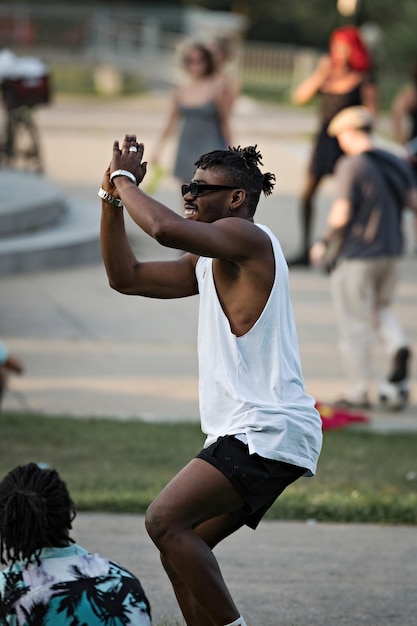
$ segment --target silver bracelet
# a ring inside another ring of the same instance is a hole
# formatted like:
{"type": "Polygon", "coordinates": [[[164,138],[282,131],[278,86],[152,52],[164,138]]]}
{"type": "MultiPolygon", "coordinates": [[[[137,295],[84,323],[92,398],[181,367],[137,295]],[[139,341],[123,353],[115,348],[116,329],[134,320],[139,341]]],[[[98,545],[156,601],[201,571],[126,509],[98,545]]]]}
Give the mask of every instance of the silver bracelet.
{"type": "Polygon", "coordinates": [[[107,203],[118,208],[122,208],[123,204],[121,200],[117,198],[116,198],[102,188],[100,188],[98,192],[98,196],[107,203]]]}
{"type": "Polygon", "coordinates": [[[122,169],[118,169],[110,174],[110,181],[113,182],[113,179],[117,177],[124,176],[126,177],[137,186],[137,182],[136,178],[132,172],[122,169]]]}

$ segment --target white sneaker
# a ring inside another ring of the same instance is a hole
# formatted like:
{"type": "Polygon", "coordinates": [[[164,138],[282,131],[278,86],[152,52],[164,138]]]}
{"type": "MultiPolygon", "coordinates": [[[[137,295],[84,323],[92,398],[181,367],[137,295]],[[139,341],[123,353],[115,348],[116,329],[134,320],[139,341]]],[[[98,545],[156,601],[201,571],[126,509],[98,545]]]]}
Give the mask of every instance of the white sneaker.
{"type": "Polygon", "coordinates": [[[404,379],[398,382],[390,382],[386,379],[383,379],[380,384],[379,391],[379,399],[381,403],[385,408],[398,411],[404,409],[408,402],[409,394],[409,389],[408,380],[404,379]]]}

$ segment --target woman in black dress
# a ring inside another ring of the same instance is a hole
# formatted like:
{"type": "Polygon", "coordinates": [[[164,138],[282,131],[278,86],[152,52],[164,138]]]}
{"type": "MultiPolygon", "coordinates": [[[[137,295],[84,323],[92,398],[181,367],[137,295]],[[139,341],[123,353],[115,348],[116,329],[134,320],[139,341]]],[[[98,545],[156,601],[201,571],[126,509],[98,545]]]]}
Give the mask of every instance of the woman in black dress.
{"type": "Polygon", "coordinates": [[[323,177],[332,173],[337,160],[343,153],[338,144],[337,139],[328,135],[327,130],[330,121],[338,112],[347,107],[358,105],[367,106],[374,114],[376,110],[376,88],[371,76],[371,68],[369,56],[356,28],[352,26],[346,26],[334,30],[330,38],[329,53],[321,58],[315,71],[298,86],[293,96],[294,102],[299,105],[306,104],[318,93],[321,97],[320,126],[315,142],[301,199],[302,250],[300,255],[288,262],[289,266],[303,265],[308,267],[314,209],[313,202],[314,196],[323,177]]]}

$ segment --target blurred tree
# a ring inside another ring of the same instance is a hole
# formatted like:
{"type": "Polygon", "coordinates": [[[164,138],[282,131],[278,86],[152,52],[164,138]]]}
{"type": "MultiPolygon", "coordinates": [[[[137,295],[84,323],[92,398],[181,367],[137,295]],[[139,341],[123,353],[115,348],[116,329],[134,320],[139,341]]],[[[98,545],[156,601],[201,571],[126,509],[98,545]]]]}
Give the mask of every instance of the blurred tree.
{"type": "Polygon", "coordinates": [[[405,2],[401,10],[400,18],[395,19],[391,26],[384,27],[385,33],[386,64],[394,66],[403,71],[408,72],[417,63],[417,40],[415,28],[417,23],[417,2],[414,0],[410,2],[405,2]]]}
{"type": "Polygon", "coordinates": [[[336,27],[348,23],[374,22],[380,26],[385,35],[390,58],[395,62],[403,62],[417,51],[417,43],[415,39],[415,25],[417,21],[417,0],[358,0],[358,8],[356,14],[349,18],[341,16],[337,10],[337,0],[310,0],[302,2],[291,0],[183,0],[177,4],[191,4],[214,10],[230,10],[247,15],[251,24],[247,33],[248,39],[291,43],[326,48],[330,32],[336,27]]]}

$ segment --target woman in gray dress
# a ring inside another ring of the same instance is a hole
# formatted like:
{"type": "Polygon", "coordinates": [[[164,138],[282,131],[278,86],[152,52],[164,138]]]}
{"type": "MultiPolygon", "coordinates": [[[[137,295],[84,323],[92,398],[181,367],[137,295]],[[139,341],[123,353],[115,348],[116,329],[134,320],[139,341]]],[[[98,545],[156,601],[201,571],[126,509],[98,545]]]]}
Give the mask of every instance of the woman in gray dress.
{"type": "Polygon", "coordinates": [[[228,102],[224,97],[224,92],[221,81],[217,72],[212,54],[207,47],[199,43],[191,43],[184,49],[181,60],[186,74],[185,80],[172,91],[170,110],[167,122],[156,145],[151,164],[155,165],[159,160],[163,143],[171,135],[179,130],[178,142],[173,171],[175,177],[183,183],[188,183],[192,178],[195,168],[195,163],[201,155],[217,149],[225,149],[231,144],[230,125],[230,107],[228,102]]]}

